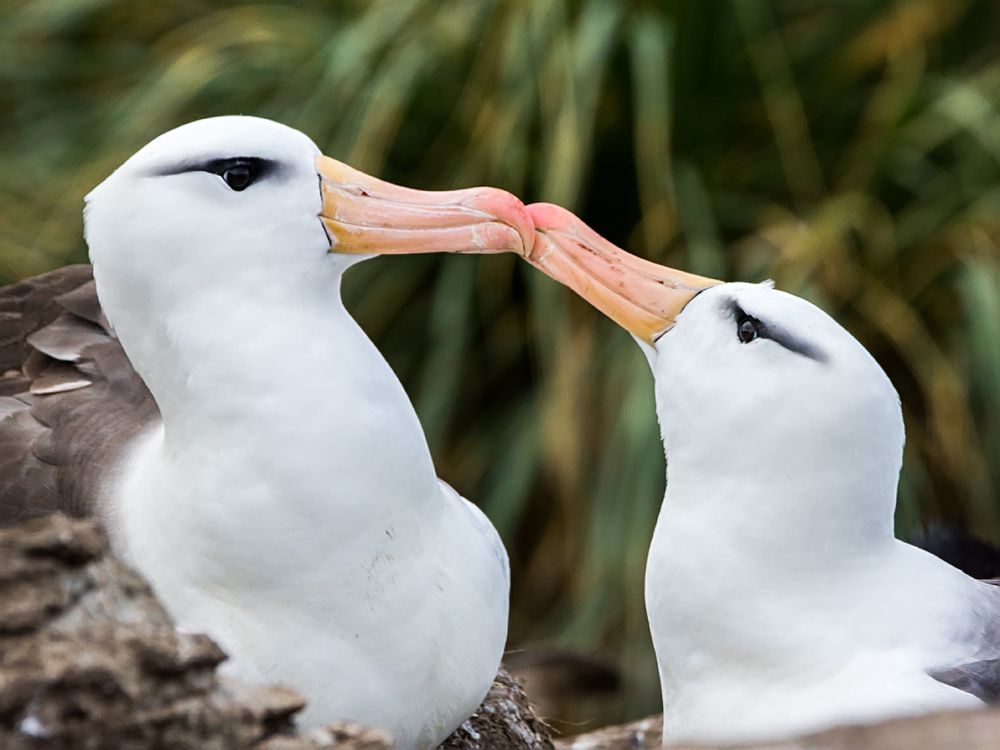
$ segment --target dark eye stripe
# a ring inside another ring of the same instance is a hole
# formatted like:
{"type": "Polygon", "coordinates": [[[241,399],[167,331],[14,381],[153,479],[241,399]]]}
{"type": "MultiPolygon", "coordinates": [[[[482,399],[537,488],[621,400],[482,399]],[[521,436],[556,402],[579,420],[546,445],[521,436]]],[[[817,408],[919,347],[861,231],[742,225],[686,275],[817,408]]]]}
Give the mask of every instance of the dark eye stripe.
{"type": "Polygon", "coordinates": [[[278,168],[278,163],[272,160],[258,157],[229,157],[175,165],[155,172],[156,176],[166,176],[201,171],[221,175],[228,170],[238,166],[249,166],[255,176],[255,180],[261,180],[276,172],[278,168]]]}
{"type": "MultiPolygon", "coordinates": [[[[778,325],[761,319],[755,316],[750,316],[756,322],[757,339],[769,339],[790,351],[823,364],[829,360],[826,353],[813,343],[799,337],[778,325]]],[[[729,304],[734,320],[738,326],[740,320],[748,316],[735,300],[729,299],[729,304]]]]}
{"type": "Polygon", "coordinates": [[[255,157],[237,157],[225,159],[218,159],[205,163],[202,167],[202,171],[210,172],[221,176],[232,169],[244,167],[249,168],[256,180],[265,178],[274,170],[275,162],[255,157]]]}

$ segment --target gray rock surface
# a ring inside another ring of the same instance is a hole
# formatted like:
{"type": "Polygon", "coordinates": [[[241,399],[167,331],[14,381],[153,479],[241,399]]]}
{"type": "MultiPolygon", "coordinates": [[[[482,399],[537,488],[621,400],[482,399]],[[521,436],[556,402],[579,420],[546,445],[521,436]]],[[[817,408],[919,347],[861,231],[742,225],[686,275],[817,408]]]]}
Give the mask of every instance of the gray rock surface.
{"type": "MultiPolygon", "coordinates": [[[[865,726],[842,727],[792,740],[742,746],[742,750],[997,750],[1000,746],[1000,709],[993,708],[976,711],[945,712],[865,726]]],[[[642,720],[556,741],[556,750],[659,750],[661,746],[662,717],[654,716],[642,720]]],[[[706,747],[689,747],[684,750],[711,750],[706,747]]]]}
{"type": "MultiPolygon", "coordinates": [[[[208,636],[178,632],[144,580],[110,555],[104,534],[95,522],[50,515],[0,532],[0,747],[6,749],[65,748],[69,750],[162,748],[284,750],[389,750],[392,741],[383,731],[344,724],[302,734],[294,732],[294,716],[304,704],[303,698],[288,687],[236,685],[217,676],[216,667],[227,657],[208,636]]],[[[552,747],[546,726],[539,720],[519,685],[502,670],[481,708],[444,745],[451,750],[490,748],[546,750],[552,747]]]]}

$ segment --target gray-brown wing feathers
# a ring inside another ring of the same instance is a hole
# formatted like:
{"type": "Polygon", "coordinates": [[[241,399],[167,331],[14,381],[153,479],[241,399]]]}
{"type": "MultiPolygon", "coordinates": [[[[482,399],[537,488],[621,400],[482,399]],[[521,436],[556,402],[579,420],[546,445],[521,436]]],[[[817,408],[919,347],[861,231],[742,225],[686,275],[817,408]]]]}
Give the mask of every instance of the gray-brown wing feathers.
{"type": "Polygon", "coordinates": [[[938,681],[974,695],[987,703],[994,704],[1000,702],[1000,659],[988,659],[930,672],[931,676],[938,681]]]}
{"type": "Polygon", "coordinates": [[[1000,703],[1000,579],[985,579],[980,582],[987,585],[978,588],[976,597],[965,618],[964,649],[968,655],[967,661],[928,671],[931,677],[939,681],[974,695],[986,702],[993,704],[1000,703]]]}
{"type": "Polygon", "coordinates": [[[129,440],[160,418],[154,401],[128,360],[100,308],[89,265],[70,266],[0,289],[0,527],[57,510],[76,516],[90,515],[99,496],[99,487],[115,466],[129,440]]]}

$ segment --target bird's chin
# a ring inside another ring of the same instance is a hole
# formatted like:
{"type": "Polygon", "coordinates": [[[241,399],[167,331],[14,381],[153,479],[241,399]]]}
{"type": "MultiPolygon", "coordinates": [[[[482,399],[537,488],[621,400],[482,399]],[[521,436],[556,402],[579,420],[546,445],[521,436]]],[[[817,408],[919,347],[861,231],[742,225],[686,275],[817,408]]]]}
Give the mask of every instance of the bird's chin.
{"type": "Polygon", "coordinates": [[[353,254],[332,252],[328,252],[326,256],[326,262],[336,269],[343,273],[365,261],[379,257],[379,253],[363,253],[353,254]]]}
{"type": "Polygon", "coordinates": [[[646,359],[652,372],[655,374],[656,370],[656,364],[659,353],[656,343],[650,343],[640,336],[632,333],[631,336],[638,345],[646,359]]]}

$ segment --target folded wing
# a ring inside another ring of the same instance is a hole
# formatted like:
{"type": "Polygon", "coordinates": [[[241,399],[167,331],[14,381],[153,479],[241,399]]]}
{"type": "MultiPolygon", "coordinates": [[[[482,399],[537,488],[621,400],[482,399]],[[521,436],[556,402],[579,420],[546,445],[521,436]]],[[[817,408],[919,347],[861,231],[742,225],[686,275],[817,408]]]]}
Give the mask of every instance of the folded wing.
{"type": "Polygon", "coordinates": [[[129,361],[103,313],[96,294],[90,265],[73,265],[0,289],[0,526],[12,525],[31,517],[59,511],[78,517],[92,514],[113,477],[114,467],[132,439],[160,420],[154,400],[129,361]]]}

